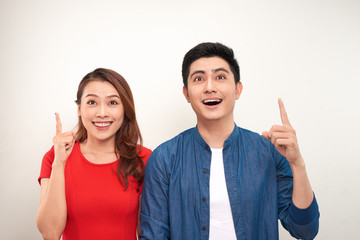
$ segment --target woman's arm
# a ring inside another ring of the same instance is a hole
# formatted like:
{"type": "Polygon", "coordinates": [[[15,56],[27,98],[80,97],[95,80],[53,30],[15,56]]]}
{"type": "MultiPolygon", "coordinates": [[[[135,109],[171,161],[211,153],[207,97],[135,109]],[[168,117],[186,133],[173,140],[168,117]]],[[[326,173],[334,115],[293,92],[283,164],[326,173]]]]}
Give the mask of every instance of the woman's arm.
{"type": "Polygon", "coordinates": [[[42,235],[45,240],[59,240],[66,225],[67,211],[65,192],[64,166],[57,166],[54,163],[50,179],[46,178],[41,179],[41,190],[40,205],[37,214],[36,220],[38,228],[42,235]]]}
{"type": "Polygon", "coordinates": [[[65,178],[64,171],[66,162],[74,146],[76,134],[73,132],[62,133],[62,128],[59,115],[56,112],[56,135],[53,139],[54,145],[54,152],[55,156],[52,165],[51,175],[50,178],[41,178],[41,190],[40,205],[37,214],[36,220],[38,228],[41,233],[46,240],[54,239],[59,240],[66,226],[67,212],[65,189],[65,178]]]}

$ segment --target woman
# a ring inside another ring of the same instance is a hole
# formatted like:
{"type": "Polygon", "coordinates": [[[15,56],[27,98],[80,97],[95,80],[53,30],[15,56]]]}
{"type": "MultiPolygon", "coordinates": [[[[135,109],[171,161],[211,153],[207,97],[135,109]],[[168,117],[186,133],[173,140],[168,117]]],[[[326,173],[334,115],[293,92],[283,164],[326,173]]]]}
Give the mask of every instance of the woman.
{"type": "Polygon", "coordinates": [[[99,68],[85,76],[79,84],[76,101],[78,108],[78,133],[72,132],[63,133],[59,116],[56,112],[56,134],[53,140],[54,145],[50,151],[46,153],[43,159],[39,181],[41,185],[41,193],[40,204],[37,216],[37,226],[45,239],[58,239],[63,235],[63,240],[84,239],[136,239],[136,229],[138,221],[139,201],[142,185],[145,165],[151,151],[142,146],[142,140],[139,128],[136,120],[133,97],[130,89],[124,78],[112,70],[99,68]]]}

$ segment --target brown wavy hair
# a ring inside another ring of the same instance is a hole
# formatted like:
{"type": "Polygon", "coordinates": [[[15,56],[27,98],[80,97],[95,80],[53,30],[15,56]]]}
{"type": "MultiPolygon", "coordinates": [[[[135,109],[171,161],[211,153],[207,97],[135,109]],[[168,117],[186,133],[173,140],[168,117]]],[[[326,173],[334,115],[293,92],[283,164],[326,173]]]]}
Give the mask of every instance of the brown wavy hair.
{"type": "MultiPolygon", "coordinates": [[[[117,169],[117,174],[121,183],[125,188],[126,191],[128,187],[128,177],[129,175],[133,176],[138,183],[138,191],[143,181],[144,175],[144,163],[142,160],[142,156],[138,156],[141,151],[142,145],[142,138],[136,118],[133,96],[130,88],[125,79],[119,74],[113,70],[102,68],[98,68],[88,74],[83,78],[78,87],[76,104],[80,106],[82,95],[87,84],[92,81],[106,81],[113,85],[119,95],[124,108],[124,119],[121,126],[115,135],[115,147],[114,151],[116,155],[120,160],[117,169]]],[[[78,127],[76,141],[83,142],[87,139],[87,131],[82,122],[81,115],[78,118],[78,127]]]]}

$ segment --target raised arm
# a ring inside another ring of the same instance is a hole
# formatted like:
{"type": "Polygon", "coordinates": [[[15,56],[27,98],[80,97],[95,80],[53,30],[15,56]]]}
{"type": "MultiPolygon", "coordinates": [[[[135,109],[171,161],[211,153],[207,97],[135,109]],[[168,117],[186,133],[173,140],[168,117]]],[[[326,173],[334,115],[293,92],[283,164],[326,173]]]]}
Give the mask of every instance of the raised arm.
{"type": "Polygon", "coordinates": [[[278,100],[282,125],[273,125],[269,132],[263,132],[263,136],[272,142],[272,143],[280,154],[284,156],[288,161],[290,165],[293,175],[293,192],[292,199],[296,207],[303,209],[309,207],[313,200],[313,192],[307,175],[304,161],[300,153],[295,131],[291,125],[288,118],[284,105],[281,99],[278,100]]]}
{"type": "Polygon", "coordinates": [[[300,152],[295,131],[291,125],[289,120],[283,103],[281,99],[278,100],[282,125],[273,125],[269,132],[265,131],[262,135],[272,143],[280,154],[286,158],[289,163],[293,177],[293,182],[292,203],[289,209],[286,219],[283,223],[288,230],[295,236],[304,239],[312,239],[316,234],[318,230],[318,207],[306,171],[305,164],[300,152]]]}
{"type": "Polygon", "coordinates": [[[52,169],[50,178],[41,178],[41,188],[40,205],[37,214],[36,220],[38,228],[41,233],[46,240],[54,239],[59,240],[66,225],[67,211],[65,192],[65,184],[64,171],[66,162],[73,148],[75,140],[75,133],[73,132],[62,133],[62,127],[59,115],[60,114],[56,113],[56,134],[53,139],[54,145],[55,157],[52,165],[52,169]]]}

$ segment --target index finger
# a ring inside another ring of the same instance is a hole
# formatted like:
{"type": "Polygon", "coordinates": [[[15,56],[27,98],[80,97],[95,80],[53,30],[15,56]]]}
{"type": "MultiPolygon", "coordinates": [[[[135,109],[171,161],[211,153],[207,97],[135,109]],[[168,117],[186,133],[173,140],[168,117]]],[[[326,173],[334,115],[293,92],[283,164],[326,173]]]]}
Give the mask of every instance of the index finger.
{"type": "Polygon", "coordinates": [[[55,113],[56,119],[56,135],[58,135],[62,133],[62,126],[59,115],[58,113],[55,113]]]}
{"type": "Polygon", "coordinates": [[[281,98],[279,98],[278,101],[280,112],[281,120],[283,125],[286,125],[291,126],[291,125],[288,118],[287,113],[284,106],[283,102],[281,98]]]}

